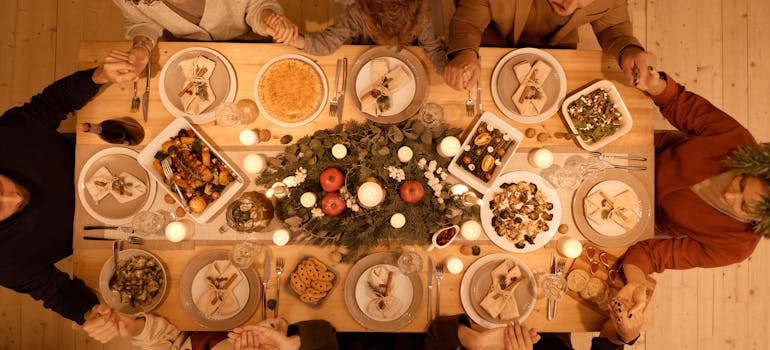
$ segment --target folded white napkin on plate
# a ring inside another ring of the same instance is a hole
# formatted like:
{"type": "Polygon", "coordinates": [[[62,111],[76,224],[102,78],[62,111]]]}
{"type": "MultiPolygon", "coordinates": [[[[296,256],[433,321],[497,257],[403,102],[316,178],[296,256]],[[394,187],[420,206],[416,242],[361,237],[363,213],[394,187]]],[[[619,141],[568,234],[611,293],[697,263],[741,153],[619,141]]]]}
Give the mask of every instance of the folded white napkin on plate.
{"type": "Polygon", "coordinates": [[[519,316],[518,306],[514,295],[517,287],[523,278],[520,270],[517,264],[511,260],[505,260],[496,267],[491,273],[492,281],[490,289],[486,297],[481,301],[480,306],[493,317],[503,320],[510,320],[519,316]]]}
{"type": "Polygon", "coordinates": [[[393,272],[385,266],[379,266],[372,269],[368,277],[367,281],[374,294],[374,298],[367,304],[366,313],[371,316],[380,318],[389,319],[397,317],[402,305],[400,300],[390,293],[397,287],[395,275],[399,272],[393,272]]]}
{"type": "Polygon", "coordinates": [[[183,61],[179,63],[185,78],[182,88],[190,86],[192,87],[184,92],[181,98],[182,105],[185,112],[192,114],[200,114],[214,102],[216,97],[210,85],[210,78],[216,66],[216,62],[203,56],[199,56],[194,58],[183,61]]]}
{"type": "Polygon", "coordinates": [[[216,313],[223,315],[232,314],[240,309],[240,304],[233,292],[234,288],[239,284],[243,277],[241,273],[236,267],[232,266],[229,260],[217,260],[205,267],[206,271],[205,277],[207,280],[207,290],[198,297],[195,303],[199,310],[206,315],[210,316],[216,313]]]}
{"type": "Polygon", "coordinates": [[[142,181],[130,174],[122,171],[118,176],[114,176],[106,167],[101,166],[85,184],[87,190],[95,202],[98,202],[108,195],[113,195],[119,203],[123,204],[131,201],[143,195],[146,191],[146,186],[142,181]]]}

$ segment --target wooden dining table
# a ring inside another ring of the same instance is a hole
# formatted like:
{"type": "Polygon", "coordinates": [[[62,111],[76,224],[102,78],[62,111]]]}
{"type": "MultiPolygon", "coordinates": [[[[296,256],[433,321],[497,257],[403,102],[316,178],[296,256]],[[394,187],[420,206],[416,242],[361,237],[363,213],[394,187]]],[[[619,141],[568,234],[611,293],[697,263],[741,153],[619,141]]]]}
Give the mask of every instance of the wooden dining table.
{"type": "MultiPolygon", "coordinates": [[[[373,47],[347,45],[328,56],[313,56],[280,44],[159,42],[152,56],[152,73],[148,122],[142,122],[145,132],[143,143],[130,147],[139,151],[175,118],[162,105],[158,89],[158,73],[172,54],[188,47],[201,46],[216,50],[230,61],[237,75],[237,92],[235,100],[254,99],[254,82],[260,68],[273,57],[289,53],[305,55],[320,66],[332,87],[337,58],[347,57],[351,68],[357,58],[373,47]]],[[[614,82],[633,118],[633,127],[630,132],[602,150],[648,157],[647,170],[631,172],[641,181],[652,201],[654,194],[653,103],[645,94],[626,84],[615,62],[598,51],[545,50],[558,60],[567,76],[567,95],[596,80],[608,79],[614,82]]],[[[368,331],[346,311],[344,283],[352,264],[331,261],[330,254],[333,248],[291,243],[285,246],[277,246],[266,239],[261,242],[271,251],[273,257],[284,257],[289,272],[303,256],[316,256],[338,274],[337,284],[320,307],[309,307],[291,294],[283,284],[280,292],[279,315],[291,323],[311,319],[326,319],[339,331],[368,331]]],[[[207,330],[187,316],[180,300],[180,277],[190,260],[205,251],[231,248],[236,240],[199,239],[195,236],[190,240],[175,244],[161,239],[149,240],[140,248],[150,251],[161,259],[168,272],[168,287],[163,300],[153,312],[164,317],[182,330],[207,330]]],[[[565,132],[568,128],[559,113],[538,124],[522,124],[505,117],[495,104],[490,91],[490,81],[497,61],[513,49],[499,48],[480,48],[483,109],[498,116],[522,132],[528,128],[551,136],[541,141],[536,138],[524,138],[517,153],[524,154],[534,148],[546,147],[569,153],[586,154],[574,141],[552,136],[557,132],[565,132]]],[[[98,293],[100,271],[112,254],[110,242],[86,241],[84,226],[103,224],[88,214],[78,198],[74,222],[73,257],[74,274],[98,293]]],[[[558,315],[554,320],[546,320],[546,299],[539,298],[525,323],[539,331],[555,332],[598,331],[605,320],[604,316],[569,296],[560,300],[558,315]]],[[[447,86],[419,47],[407,47],[421,60],[428,74],[429,84],[426,101],[442,106],[444,123],[467,129],[476,121],[465,112],[466,92],[456,91],[447,86]]],[[[77,123],[90,122],[95,123],[105,119],[129,116],[142,121],[141,111],[130,113],[130,101],[134,86],[130,83],[106,85],[96,97],[77,113],[77,123]]],[[[429,256],[436,262],[451,256],[460,257],[466,268],[480,257],[462,254],[460,247],[466,244],[480,245],[482,255],[507,252],[483,238],[477,241],[465,242],[459,239],[445,249],[426,251],[428,244],[412,247],[422,256],[425,266],[429,256]]],[[[294,140],[318,130],[335,127],[338,119],[329,117],[328,100],[321,114],[305,126],[290,128],[276,125],[261,116],[247,128],[269,128],[274,135],[292,135],[294,140]]],[[[227,153],[247,150],[238,142],[238,133],[245,128],[226,127],[208,123],[195,126],[219,149],[227,153]]],[[[82,42],[79,51],[79,68],[84,69],[94,67],[113,49],[125,50],[130,44],[126,42],[82,42]]],[[[459,290],[463,274],[446,274],[441,285],[441,314],[448,315],[463,313],[459,290]]],[[[95,151],[111,147],[94,134],[78,132],[76,151],[76,180],[83,165],[95,151]]],[[[549,266],[556,244],[552,241],[542,248],[525,254],[514,254],[534,270],[545,270],[549,266]]],[[[412,322],[397,331],[422,332],[427,329],[427,288],[423,288],[422,304],[412,322]]],[[[355,92],[348,88],[343,120],[365,121],[365,117],[354,105],[355,92]]],[[[275,139],[247,149],[258,153],[260,149],[274,151],[282,149],[279,141],[275,139]]],[[[162,189],[158,191],[153,207],[173,210],[174,206],[164,203],[162,189]]],[[[653,238],[654,210],[640,238],[653,238]]],[[[277,284],[274,270],[268,282],[268,298],[274,298],[277,284]]],[[[585,241],[570,217],[568,235],[585,241]]],[[[628,247],[616,247],[605,249],[619,257],[628,247]]],[[[261,321],[261,313],[258,308],[248,323],[261,321]]],[[[258,258],[253,266],[262,277],[262,260],[258,258]]],[[[563,211],[571,210],[571,198],[563,199],[563,211]]],[[[426,287],[427,269],[423,268],[419,275],[426,287]]],[[[197,230],[210,230],[217,225],[198,225],[197,230]]],[[[220,222],[224,220],[224,210],[214,217],[220,222]]],[[[274,218],[269,230],[281,226],[274,218]]],[[[508,166],[509,170],[518,170],[516,163],[508,166]]],[[[651,320],[651,312],[647,312],[648,324],[651,320]]],[[[145,86],[143,76],[138,86],[145,86]]]]}

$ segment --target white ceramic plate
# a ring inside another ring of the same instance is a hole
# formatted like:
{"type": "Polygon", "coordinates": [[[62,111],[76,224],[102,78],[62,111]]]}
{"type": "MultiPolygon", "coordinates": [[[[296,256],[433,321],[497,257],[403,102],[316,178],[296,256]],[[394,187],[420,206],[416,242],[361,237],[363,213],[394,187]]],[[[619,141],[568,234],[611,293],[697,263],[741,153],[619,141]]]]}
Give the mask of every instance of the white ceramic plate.
{"type": "Polygon", "coordinates": [[[522,171],[517,171],[504,174],[499,177],[485,194],[481,205],[480,216],[484,230],[490,240],[500,247],[511,252],[518,253],[527,253],[538,249],[545,245],[554,235],[560,223],[561,217],[561,205],[557,191],[540,176],[530,172],[522,171]],[[548,231],[539,233],[534,240],[534,244],[525,243],[524,248],[518,248],[506,237],[502,236],[498,236],[492,224],[493,213],[489,206],[489,204],[496,192],[500,191],[500,185],[507,183],[520,182],[525,181],[535,184],[539,190],[544,192],[547,197],[548,202],[553,203],[553,207],[550,211],[553,215],[552,219],[548,224],[548,231]]]}
{"type": "MultiPolygon", "coordinates": [[[[609,196],[613,197],[624,191],[629,190],[633,193],[636,198],[636,200],[639,204],[639,210],[635,213],[637,216],[641,216],[641,203],[638,199],[638,197],[634,191],[625,183],[617,180],[607,180],[597,184],[590,190],[586,196],[586,198],[596,192],[601,190],[609,196]]],[[[624,234],[627,230],[620,225],[614,222],[609,222],[601,224],[588,219],[588,223],[598,232],[603,235],[612,237],[624,234]]]]}
{"type": "Polygon", "coordinates": [[[265,118],[278,125],[286,127],[298,127],[309,123],[317,117],[323,110],[326,104],[328,97],[328,85],[325,74],[319,65],[314,61],[302,55],[294,54],[287,54],[279,56],[273,58],[263,65],[258,73],[254,83],[254,94],[255,100],[262,114],[265,118]],[[274,63],[288,59],[293,59],[301,61],[311,66],[317,74],[322,86],[322,95],[318,102],[318,106],[313,113],[302,119],[290,122],[281,119],[275,116],[271,115],[262,102],[259,95],[259,83],[267,70],[274,63]]]}
{"type": "MultiPolygon", "coordinates": [[[[394,57],[382,57],[388,62],[389,70],[390,71],[400,66],[410,77],[410,81],[392,96],[391,108],[379,115],[386,117],[398,114],[405,110],[412,102],[415,95],[416,85],[413,73],[404,62],[394,57]]],[[[371,60],[363,65],[356,78],[355,85],[356,96],[360,96],[370,91],[372,83],[370,75],[371,67],[371,60]]],[[[371,116],[376,118],[378,116],[371,116]]]]}
{"type": "Polygon", "coordinates": [[[621,124],[619,128],[612,135],[605,137],[597,142],[583,140],[582,136],[575,138],[581,147],[589,151],[595,151],[605,146],[629,132],[632,128],[633,122],[631,115],[624,102],[619,92],[613,83],[607,80],[600,80],[573,94],[565,99],[561,109],[563,117],[572,133],[578,133],[578,132],[568,112],[568,106],[573,102],[582,96],[599,89],[603,89],[609,92],[609,97],[622,115],[621,124]]]}
{"type": "MultiPolygon", "coordinates": [[[[218,320],[227,319],[239,313],[245,307],[249,297],[250,288],[249,283],[242,271],[239,270],[238,272],[242,278],[234,288],[232,291],[240,306],[237,311],[227,314],[220,314],[218,311],[208,317],[214,320],[218,320]]],[[[209,286],[206,280],[206,273],[211,263],[203,266],[193,278],[191,289],[192,300],[194,301],[198,299],[202,294],[208,290],[209,286]]]]}
{"type": "Polygon", "coordinates": [[[374,320],[384,322],[392,321],[402,316],[408,309],[413,298],[413,289],[408,277],[402,274],[396,266],[385,264],[379,264],[369,268],[362,273],[359,277],[355,287],[356,300],[361,311],[374,320]],[[368,285],[368,278],[371,271],[378,267],[384,267],[389,271],[393,272],[393,277],[392,281],[393,287],[390,291],[390,295],[401,301],[401,306],[398,312],[394,313],[394,317],[386,318],[370,314],[367,307],[376,296],[368,285]]]}
{"type": "Polygon", "coordinates": [[[227,185],[219,198],[208,205],[202,213],[198,214],[189,214],[195,221],[202,224],[207,222],[218,212],[229,203],[231,199],[236,195],[245,184],[246,177],[240,169],[234,166],[235,163],[228,160],[225,156],[223,152],[212,146],[205,136],[193,128],[186,118],[177,118],[164,129],[151,141],[147,145],[138,155],[139,164],[154,178],[167,193],[173,197],[176,202],[180,205],[177,192],[165,183],[165,176],[154,168],[153,163],[156,152],[162,148],[162,144],[178,134],[181,129],[193,129],[204,144],[210,148],[211,152],[217,156],[232,172],[236,176],[236,180],[227,185]]]}
{"type": "Polygon", "coordinates": [[[210,250],[202,253],[194,257],[184,269],[179,282],[180,299],[184,309],[192,320],[202,326],[214,330],[226,331],[243,324],[248,321],[260,305],[262,289],[260,279],[253,267],[241,270],[244,278],[235,289],[236,294],[242,306],[239,311],[231,315],[219,315],[212,317],[202,314],[195,304],[195,297],[199,296],[202,292],[196,282],[203,268],[216,260],[227,260],[229,256],[227,250],[210,250]]]}
{"type": "Polygon", "coordinates": [[[122,313],[129,314],[135,314],[141,312],[149,312],[156,308],[164,298],[168,283],[168,274],[162,262],[153,254],[147,251],[139,249],[128,249],[119,251],[118,256],[119,261],[140,255],[148,256],[158,262],[163,272],[163,282],[160,290],[148,305],[137,307],[133,307],[120,301],[119,293],[111,290],[108,283],[114,274],[114,264],[112,256],[105,262],[101,270],[99,278],[99,290],[105,303],[111,307],[122,313]]]}
{"type": "Polygon", "coordinates": [[[524,322],[534,309],[536,298],[536,289],[534,276],[529,267],[522,260],[510,255],[497,253],[483,256],[470,265],[465,272],[462,279],[460,289],[461,304],[466,313],[473,321],[486,328],[492,328],[505,327],[509,320],[500,320],[491,317],[479,304],[488,293],[491,283],[490,272],[505,260],[513,260],[519,267],[525,279],[520,285],[516,287],[515,296],[519,309],[520,315],[517,321],[524,322]]]}
{"type": "Polygon", "coordinates": [[[135,214],[150,208],[155,198],[157,185],[147,170],[137,162],[138,152],[132,149],[121,147],[111,147],[100,151],[89,158],[80,171],[77,184],[78,195],[81,204],[92,217],[108,225],[122,225],[130,223],[135,214]],[[144,195],[126,203],[120,203],[111,195],[106,196],[98,202],[94,201],[85,185],[102,165],[106,167],[114,176],[124,172],[129,173],[144,183],[147,189],[144,195]]]}
{"type": "Polygon", "coordinates": [[[551,55],[543,50],[532,48],[521,48],[510,52],[500,59],[494,69],[491,81],[491,91],[496,105],[505,115],[518,122],[529,124],[539,123],[556,114],[566,94],[566,75],[560,63],[551,55]],[[513,66],[525,60],[532,64],[538,61],[545,61],[553,70],[542,86],[547,98],[546,102],[540,114],[533,116],[524,116],[519,113],[511,98],[520,85],[513,70],[513,66]]]}
{"type": "Polygon", "coordinates": [[[196,124],[208,123],[215,119],[216,109],[224,102],[233,102],[237,91],[237,78],[231,63],[220,53],[212,49],[204,47],[191,47],[179,51],[168,59],[161,70],[159,78],[159,92],[162,104],[173,115],[178,118],[186,117],[196,124]],[[217,64],[210,78],[210,83],[216,97],[215,102],[200,114],[190,114],[184,111],[178,94],[184,87],[185,78],[179,65],[184,60],[195,58],[200,55],[210,58],[217,64]]]}
{"type": "Polygon", "coordinates": [[[460,152],[453,158],[448,167],[449,172],[481,193],[485,193],[504,170],[509,161],[512,159],[524,136],[520,131],[490,112],[484,112],[475,124],[464,141],[460,152]],[[496,166],[489,181],[485,181],[473,174],[464,166],[458,163],[465,154],[464,148],[472,143],[474,138],[477,134],[477,130],[482,123],[485,123],[500,131],[509,135],[515,143],[511,145],[503,157],[500,158],[501,164],[496,166]]]}

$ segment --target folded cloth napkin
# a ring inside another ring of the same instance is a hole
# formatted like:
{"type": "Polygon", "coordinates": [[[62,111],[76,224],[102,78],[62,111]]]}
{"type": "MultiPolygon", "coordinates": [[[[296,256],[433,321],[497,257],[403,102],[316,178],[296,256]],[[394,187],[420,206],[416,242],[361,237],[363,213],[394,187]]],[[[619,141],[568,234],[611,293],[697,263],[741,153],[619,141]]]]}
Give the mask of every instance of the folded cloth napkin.
{"type": "Polygon", "coordinates": [[[207,290],[200,295],[195,302],[196,305],[201,312],[208,316],[214,315],[216,312],[220,315],[228,315],[237,312],[240,308],[240,304],[233,292],[234,288],[238,285],[243,278],[241,273],[236,267],[232,266],[229,260],[217,260],[205,267],[206,270],[205,277],[207,281],[207,290]]]}
{"type": "Polygon", "coordinates": [[[382,58],[370,60],[370,77],[371,85],[359,93],[359,97],[362,111],[371,115],[376,116],[388,111],[391,107],[392,103],[392,96],[409,82],[410,78],[402,66],[398,66],[389,71],[387,59],[382,58]]]}
{"type": "Polygon", "coordinates": [[[113,195],[119,203],[123,204],[131,201],[143,195],[146,191],[146,186],[142,181],[130,174],[122,171],[118,176],[114,176],[106,167],[102,165],[86,183],[86,187],[88,192],[96,203],[99,203],[102,199],[108,195],[113,195]]]}
{"type": "Polygon", "coordinates": [[[197,57],[183,61],[179,63],[185,78],[182,88],[191,87],[182,95],[181,100],[184,111],[191,114],[200,114],[204,111],[215,101],[216,97],[210,85],[210,78],[216,66],[216,62],[203,56],[197,56],[197,57]]]}
{"type": "Polygon", "coordinates": [[[480,306],[493,317],[503,320],[510,320],[519,316],[518,306],[514,295],[517,287],[523,278],[520,270],[517,264],[511,260],[505,260],[494,269],[491,273],[492,281],[490,289],[485,298],[481,301],[480,306]]]}
{"type": "Polygon", "coordinates": [[[372,299],[367,305],[366,312],[369,316],[387,319],[392,319],[398,317],[398,313],[401,309],[401,301],[392,295],[392,291],[397,288],[396,281],[396,275],[400,272],[390,270],[386,265],[374,267],[369,274],[367,282],[374,295],[372,299]]]}

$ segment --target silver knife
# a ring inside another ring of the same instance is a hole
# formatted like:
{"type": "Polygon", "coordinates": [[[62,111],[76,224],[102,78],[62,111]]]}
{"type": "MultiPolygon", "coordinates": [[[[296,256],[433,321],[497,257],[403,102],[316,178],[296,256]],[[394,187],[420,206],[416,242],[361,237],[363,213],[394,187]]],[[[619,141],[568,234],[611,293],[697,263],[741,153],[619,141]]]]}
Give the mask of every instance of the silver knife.
{"type": "Polygon", "coordinates": [[[271,271],[270,267],[271,261],[271,254],[269,249],[265,249],[264,267],[263,274],[263,298],[262,318],[266,320],[267,298],[267,287],[270,276],[271,271]]]}
{"type": "Polygon", "coordinates": [[[343,66],[342,91],[341,91],[338,103],[338,113],[337,111],[338,125],[342,124],[343,114],[345,99],[346,88],[347,78],[348,65],[347,58],[344,56],[342,65],[343,66]]]}
{"type": "MultiPolygon", "coordinates": [[[[547,300],[547,320],[551,320],[553,319],[552,306],[553,302],[552,298],[549,297],[547,300]]],[[[551,263],[549,271],[551,274],[555,274],[556,260],[555,255],[552,251],[551,258],[551,263]]]]}
{"type": "Polygon", "coordinates": [[[432,294],[434,270],[434,265],[431,257],[428,257],[428,302],[427,313],[428,321],[433,321],[432,312],[432,294]]]}
{"type": "Polygon", "coordinates": [[[149,96],[150,92],[151,76],[151,61],[148,60],[147,69],[146,88],[142,100],[142,109],[144,121],[146,123],[148,119],[149,96]]]}

